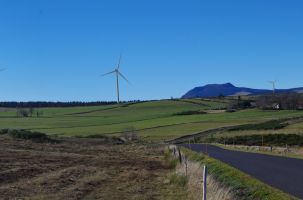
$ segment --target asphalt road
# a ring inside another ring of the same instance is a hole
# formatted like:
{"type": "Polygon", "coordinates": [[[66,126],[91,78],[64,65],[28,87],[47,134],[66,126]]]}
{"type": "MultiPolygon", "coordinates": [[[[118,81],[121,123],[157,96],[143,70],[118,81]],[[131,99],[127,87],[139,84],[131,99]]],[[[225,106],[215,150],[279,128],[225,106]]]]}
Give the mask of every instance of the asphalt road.
{"type": "Polygon", "coordinates": [[[210,145],[198,144],[193,144],[189,145],[182,145],[197,152],[208,153],[209,156],[228,164],[258,179],[267,184],[272,186],[301,199],[303,199],[303,159],[286,158],[284,157],[266,155],[262,154],[252,153],[243,152],[228,150],[218,147],[210,145]]]}

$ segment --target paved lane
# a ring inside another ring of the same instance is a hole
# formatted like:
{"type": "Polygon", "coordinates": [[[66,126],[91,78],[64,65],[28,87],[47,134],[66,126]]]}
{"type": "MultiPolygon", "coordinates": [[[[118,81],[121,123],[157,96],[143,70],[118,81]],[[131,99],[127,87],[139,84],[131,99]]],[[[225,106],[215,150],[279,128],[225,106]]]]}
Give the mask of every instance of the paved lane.
{"type": "Polygon", "coordinates": [[[193,150],[197,152],[207,152],[212,157],[230,165],[258,179],[267,184],[272,186],[301,199],[303,199],[303,160],[301,159],[287,158],[283,157],[266,155],[262,154],[242,152],[236,151],[226,150],[222,148],[216,146],[200,144],[193,144],[189,145],[182,145],[193,150]]]}

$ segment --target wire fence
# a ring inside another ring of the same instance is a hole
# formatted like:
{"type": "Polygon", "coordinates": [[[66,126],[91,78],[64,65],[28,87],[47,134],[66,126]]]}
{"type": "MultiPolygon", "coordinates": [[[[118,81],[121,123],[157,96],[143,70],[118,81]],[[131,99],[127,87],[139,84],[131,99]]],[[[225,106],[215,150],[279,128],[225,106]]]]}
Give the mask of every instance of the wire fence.
{"type": "Polygon", "coordinates": [[[187,189],[189,197],[188,199],[201,200],[225,200],[234,199],[232,194],[232,190],[223,186],[210,174],[207,172],[208,170],[207,166],[197,162],[192,161],[183,153],[179,147],[174,145],[169,145],[169,149],[173,158],[178,160],[179,164],[176,168],[177,175],[185,176],[187,181],[187,189]]]}
{"type": "Polygon", "coordinates": [[[172,145],[169,147],[173,157],[179,161],[179,165],[176,168],[176,172],[178,175],[182,175],[186,177],[187,181],[187,186],[188,194],[190,195],[191,199],[201,199],[206,200],[206,179],[207,175],[203,175],[206,170],[204,170],[204,166],[202,166],[198,163],[190,161],[187,157],[177,146],[172,145]]]}

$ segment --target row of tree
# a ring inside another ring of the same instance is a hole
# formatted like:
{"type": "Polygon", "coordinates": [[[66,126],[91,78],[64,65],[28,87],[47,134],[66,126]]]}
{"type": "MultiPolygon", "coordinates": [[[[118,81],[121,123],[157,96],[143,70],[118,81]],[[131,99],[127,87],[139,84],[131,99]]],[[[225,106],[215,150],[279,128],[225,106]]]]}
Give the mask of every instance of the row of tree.
{"type": "MultiPolygon", "coordinates": [[[[90,106],[109,105],[113,105],[118,103],[114,101],[106,101],[86,102],[75,101],[71,102],[52,102],[42,101],[38,101],[36,102],[0,102],[0,107],[15,108],[32,108],[51,107],[67,107],[86,106],[90,106]]],[[[132,101],[126,101],[121,103],[137,103],[142,101],[136,100],[132,101]]]]}
{"type": "Polygon", "coordinates": [[[303,108],[303,96],[302,94],[294,93],[288,93],[284,94],[280,94],[272,95],[261,96],[257,99],[256,104],[258,108],[265,109],[279,109],[302,110],[303,108]]]}
{"type": "Polygon", "coordinates": [[[37,110],[31,107],[32,108],[17,108],[17,109],[16,113],[17,117],[39,117],[43,116],[43,111],[37,110]]]}

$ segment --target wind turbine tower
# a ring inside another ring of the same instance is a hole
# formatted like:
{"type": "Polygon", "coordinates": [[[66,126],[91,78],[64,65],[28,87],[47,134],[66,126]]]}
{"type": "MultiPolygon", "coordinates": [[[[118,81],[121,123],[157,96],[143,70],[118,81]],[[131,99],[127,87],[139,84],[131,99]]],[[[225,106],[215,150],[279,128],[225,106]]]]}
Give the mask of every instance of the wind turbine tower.
{"type": "Polygon", "coordinates": [[[122,77],[126,82],[130,83],[124,75],[120,72],[121,56],[122,55],[120,55],[117,67],[112,71],[102,75],[103,76],[105,76],[111,74],[115,74],[116,78],[116,84],[117,100],[118,105],[120,102],[120,96],[119,81],[119,77],[122,77]]]}
{"type": "Polygon", "coordinates": [[[269,81],[270,84],[271,82],[273,89],[273,95],[275,95],[276,86],[275,88],[277,80],[276,82],[276,80],[274,81],[269,81]]]}

